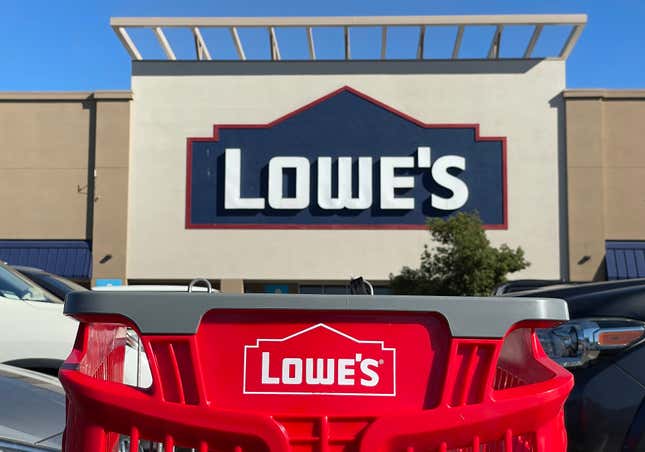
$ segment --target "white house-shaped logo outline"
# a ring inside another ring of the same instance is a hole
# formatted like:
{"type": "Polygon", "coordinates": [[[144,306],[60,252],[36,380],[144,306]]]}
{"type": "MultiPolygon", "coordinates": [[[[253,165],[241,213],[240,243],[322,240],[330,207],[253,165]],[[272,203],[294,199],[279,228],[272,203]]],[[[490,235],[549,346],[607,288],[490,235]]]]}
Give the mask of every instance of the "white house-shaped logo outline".
{"type": "Polygon", "coordinates": [[[256,339],[255,345],[245,345],[244,350],[243,375],[243,394],[282,395],[320,395],[343,396],[376,396],[389,397],[396,396],[396,348],[389,348],[384,346],[384,341],[364,340],[360,340],[342,332],[323,323],[319,323],[300,331],[280,339],[266,339],[260,338],[256,339]],[[285,342],[296,337],[312,331],[319,328],[323,328],[333,333],[341,336],[359,344],[374,344],[379,345],[382,351],[392,352],[392,372],[393,384],[391,393],[344,392],[343,393],[335,392],[324,392],[310,391],[306,392],[286,391],[248,391],[246,383],[247,377],[247,350],[252,349],[259,349],[262,343],[271,342],[285,342]]]}

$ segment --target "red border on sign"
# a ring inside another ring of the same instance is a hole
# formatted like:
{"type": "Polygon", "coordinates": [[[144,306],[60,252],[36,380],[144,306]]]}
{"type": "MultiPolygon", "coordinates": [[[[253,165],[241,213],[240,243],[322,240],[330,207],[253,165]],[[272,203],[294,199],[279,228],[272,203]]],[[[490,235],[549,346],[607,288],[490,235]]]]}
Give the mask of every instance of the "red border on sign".
{"type": "Polygon", "coordinates": [[[316,229],[320,230],[329,229],[380,230],[386,229],[399,230],[423,230],[428,228],[426,224],[413,225],[407,224],[380,224],[376,225],[364,224],[319,224],[315,225],[307,224],[192,224],[190,217],[191,206],[192,158],[192,142],[199,142],[218,141],[220,129],[255,129],[270,128],[342,92],[346,91],[356,95],[410,122],[427,129],[451,128],[458,129],[474,129],[475,142],[498,141],[502,142],[502,171],[503,223],[482,226],[488,230],[508,230],[507,166],[507,137],[480,137],[480,124],[426,124],[371,97],[349,86],[344,86],[332,92],[266,124],[237,124],[213,125],[213,137],[199,137],[187,138],[186,183],[186,196],[185,229],[316,229]]]}

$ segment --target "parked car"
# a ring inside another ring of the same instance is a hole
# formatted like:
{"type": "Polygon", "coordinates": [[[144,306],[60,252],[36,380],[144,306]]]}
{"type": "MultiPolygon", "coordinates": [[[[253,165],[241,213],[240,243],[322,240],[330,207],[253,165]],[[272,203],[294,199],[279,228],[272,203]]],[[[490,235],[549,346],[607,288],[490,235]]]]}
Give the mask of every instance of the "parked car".
{"type": "Polygon", "coordinates": [[[55,295],[62,300],[64,300],[67,294],[74,291],[84,291],[88,289],[66,278],[53,274],[41,269],[32,267],[14,265],[11,267],[51,293],[55,295]]]}
{"type": "Polygon", "coordinates": [[[56,375],[60,366],[71,350],[77,330],[77,322],[63,315],[63,301],[5,264],[0,264],[0,330],[2,334],[0,342],[0,363],[9,364],[20,367],[56,375]]]}
{"type": "MultiPolygon", "coordinates": [[[[147,358],[136,332],[129,328],[127,329],[128,339],[127,346],[125,350],[124,375],[124,383],[135,387],[148,388],[152,383],[152,376],[147,358]]],[[[209,281],[200,278],[192,281],[189,285],[135,285],[113,286],[101,286],[92,288],[93,291],[128,292],[186,292],[190,291],[201,292],[220,292],[216,289],[212,289],[209,281]],[[207,286],[201,285],[196,285],[203,282],[207,286]]]]}
{"type": "Polygon", "coordinates": [[[218,294],[219,290],[213,289],[210,281],[204,278],[196,278],[186,285],[177,284],[173,285],[139,285],[135,284],[115,286],[96,286],[92,287],[92,290],[97,291],[105,291],[134,292],[149,291],[172,292],[186,292],[190,291],[203,292],[214,292],[218,294]]]}
{"type": "Polygon", "coordinates": [[[539,337],[547,354],[572,372],[575,378],[575,386],[565,406],[565,418],[571,451],[599,452],[620,451],[645,451],[645,279],[628,280],[583,284],[561,287],[556,286],[511,294],[515,296],[560,298],[568,302],[571,320],[559,327],[539,331],[539,337]]]}
{"type": "MultiPolygon", "coordinates": [[[[122,286],[98,286],[92,287],[92,291],[105,291],[128,292],[140,292],[144,291],[161,292],[188,292],[188,285],[124,285],[122,286]]],[[[191,289],[197,292],[206,292],[210,290],[206,287],[196,286],[191,289]]],[[[220,292],[216,289],[211,289],[212,292],[220,292]]]]}
{"type": "Polygon", "coordinates": [[[493,289],[491,296],[499,296],[504,294],[536,289],[548,286],[559,285],[568,285],[572,284],[561,280],[527,279],[508,281],[497,286],[493,289]]]}
{"type": "Polygon", "coordinates": [[[19,452],[60,451],[62,446],[62,435],[65,425],[65,395],[59,380],[53,377],[11,366],[0,365],[0,402],[3,408],[0,412],[0,451],[7,452],[19,452]]]}

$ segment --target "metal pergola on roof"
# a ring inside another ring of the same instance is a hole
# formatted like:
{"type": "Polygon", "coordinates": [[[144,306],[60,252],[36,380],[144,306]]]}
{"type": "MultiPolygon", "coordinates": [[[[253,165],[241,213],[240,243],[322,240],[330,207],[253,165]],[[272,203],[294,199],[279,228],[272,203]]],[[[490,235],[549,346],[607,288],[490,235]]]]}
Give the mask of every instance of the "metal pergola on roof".
{"type": "Polygon", "coordinates": [[[305,29],[309,52],[307,60],[317,60],[314,30],[324,28],[341,28],[344,34],[344,56],[346,60],[351,60],[350,30],[361,27],[376,27],[381,28],[380,59],[387,60],[387,51],[388,27],[406,27],[418,30],[418,39],[416,43],[416,60],[426,59],[424,48],[426,31],[431,27],[457,26],[457,31],[452,48],[451,59],[458,59],[465,30],[470,27],[491,26],[495,27],[487,53],[475,59],[500,59],[500,45],[505,26],[532,26],[532,34],[522,54],[511,58],[530,59],[545,26],[568,26],[572,29],[563,41],[559,52],[545,57],[564,60],[569,56],[587,22],[587,16],[583,14],[568,14],[566,15],[475,15],[453,16],[383,16],[359,17],[256,17],[219,18],[215,17],[178,18],[111,18],[110,25],[134,61],[144,59],[127,29],[143,28],[152,30],[168,60],[177,60],[176,54],[164,32],[164,28],[178,28],[189,29],[193,34],[196,60],[214,60],[214,58],[200,30],[208,28],[228,29],[232,40],[240,60],[248,60],[238,30],[242,28],[263,28],[267,30],[270,52],[270,59],[274,61],[282,60],[276,29],[281,28],[300,28],[305,29]]]}

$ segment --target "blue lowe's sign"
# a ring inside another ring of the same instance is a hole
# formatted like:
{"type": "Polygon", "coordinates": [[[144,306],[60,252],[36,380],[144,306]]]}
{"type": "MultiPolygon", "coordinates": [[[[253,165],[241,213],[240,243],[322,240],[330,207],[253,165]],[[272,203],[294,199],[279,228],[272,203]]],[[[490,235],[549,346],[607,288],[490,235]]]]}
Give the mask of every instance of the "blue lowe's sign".
{"type": "Polygon", "coordinates": [[[507,224],[506,199],[506,139],[501,137],[480,137],[477,124],[426,124],[391,108],[349,87],[345,87],[268,124],[256,125],[215,125],[213,137],[188,139],[187,162],[186,228],[204,228],[423,229],[428,217],[446,217],[458,211],[478,211],[488,228],[505,229],[507,224]]]}

